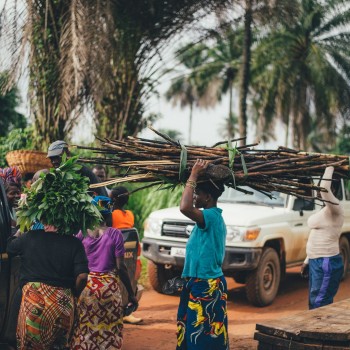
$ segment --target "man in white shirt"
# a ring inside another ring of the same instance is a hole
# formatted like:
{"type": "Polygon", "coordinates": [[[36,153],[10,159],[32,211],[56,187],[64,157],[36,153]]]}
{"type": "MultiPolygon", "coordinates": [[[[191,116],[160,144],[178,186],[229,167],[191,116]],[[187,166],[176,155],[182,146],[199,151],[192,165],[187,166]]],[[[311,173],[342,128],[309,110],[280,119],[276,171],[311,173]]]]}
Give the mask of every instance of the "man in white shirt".
{"type": "Polygon", "coordinates": [[[331,186],[334,167],[327,167],[323,176],[320,186],[326,189],[329,192],[320,192],[325,205],[321,210],[309,217],[307,226],[311,229],[306,248],[307,256],[301,269],[301,274],[305,277],[307,268],[309,268],[309,309],[313,309],[333,303],[333,299],[337,292],[343,274],[344,268],[341,256],[339,253],[339,240],[344,220],[344,211],[339,201],[332,192],[331,186]]]}

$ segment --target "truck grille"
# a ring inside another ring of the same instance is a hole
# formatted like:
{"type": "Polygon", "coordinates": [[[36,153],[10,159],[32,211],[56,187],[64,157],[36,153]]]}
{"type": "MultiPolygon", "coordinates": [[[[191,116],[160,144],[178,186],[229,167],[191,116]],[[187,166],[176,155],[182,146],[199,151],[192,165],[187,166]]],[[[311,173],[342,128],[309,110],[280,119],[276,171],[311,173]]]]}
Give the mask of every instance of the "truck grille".
{"type": "Polygon", "coordinates": [[[182,238],[189,238],[189,234],[185,232],[190,230],[189,229],[195,225],[191,222],[164,222],[162,228],[162,235],[164,236],[182,238]]]}

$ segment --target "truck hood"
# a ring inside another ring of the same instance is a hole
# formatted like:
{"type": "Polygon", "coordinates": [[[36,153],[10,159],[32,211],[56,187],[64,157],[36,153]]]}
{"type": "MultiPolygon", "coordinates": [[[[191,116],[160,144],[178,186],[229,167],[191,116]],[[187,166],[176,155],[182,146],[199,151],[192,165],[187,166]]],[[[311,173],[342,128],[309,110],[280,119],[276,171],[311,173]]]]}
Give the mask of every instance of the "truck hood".
{"type": "MultiPolygon", "coordinates": [[[[223,210],[222,214],[226,225],[240,226],[244,227],[267,223],[271,224],[274,222],[279,222],[284,214],[285,210],[283,207],[272,207],[248,204],[220,203],[217,206],[223,210]]],[[[176,220],[185,221],[189,221],[189,219],[180,212],[179,207],[173,207],[152,212],[150,215],[151,218],[160,219],[164,221],[178,221],[176,220]]]]}

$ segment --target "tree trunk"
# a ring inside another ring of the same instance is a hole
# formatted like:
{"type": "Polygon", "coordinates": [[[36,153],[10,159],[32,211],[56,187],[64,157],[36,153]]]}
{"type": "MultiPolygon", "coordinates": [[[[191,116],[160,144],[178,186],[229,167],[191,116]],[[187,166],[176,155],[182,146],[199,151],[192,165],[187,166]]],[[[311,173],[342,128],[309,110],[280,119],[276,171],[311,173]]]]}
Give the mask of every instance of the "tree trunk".
{"type": "Polygon", "coordinates": [[[290,117],[288,116],[286,125],[285,140],[285,147],[288,147],[289,139],[289,135],[290,121],[290,117]]]}
{"type": "Polygon", "coordinates": [[[188,144],[191,145],[192,139],[191,141],[192,130],[192,126],[193,110],[193,104],[191,101],[190,105],[190,109],[189,124],[189,131],[188,140],[188,144]]]}
{"type": "MultiPolygon", "coordinates": [[[[239,108],[239,129],[240,137],[247,136],[247,100],[248,90],[250,79],[250,66],[251,52],[252,32],[251,28],[252,22],[252,0],[246,0],[245,4],[244,27],[244,37],[242,59],[240,85],[239,108]]],[[[243,146],[246,142],[245,138],[239,142],[243,146]]]]}
{"type": "Polygon", "coordinates": [[[228,130],[229,138],[232,139],[234,138],[234,134],[233,115],[232,111],[233,99],[233,82],[234,81],[230,80],[229,87],[229,112],[228,121],[229,125],[228,126],[228,130]]]}

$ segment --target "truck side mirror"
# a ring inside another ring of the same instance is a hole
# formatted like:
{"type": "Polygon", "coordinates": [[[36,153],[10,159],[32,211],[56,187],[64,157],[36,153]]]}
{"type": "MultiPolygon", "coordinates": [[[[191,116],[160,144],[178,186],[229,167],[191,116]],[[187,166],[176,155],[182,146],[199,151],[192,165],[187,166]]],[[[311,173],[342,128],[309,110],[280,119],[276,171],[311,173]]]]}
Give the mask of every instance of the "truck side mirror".
{"type": "Polygon", "coordinates": [[[303,216],[303,211],[305,206],[305,202],[303,198],[295,198],[295,200],[293,206],[293,210],[298,211],[300,212],[300,216],[303,216]]]}

